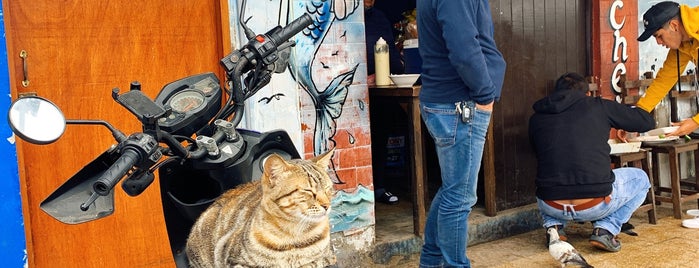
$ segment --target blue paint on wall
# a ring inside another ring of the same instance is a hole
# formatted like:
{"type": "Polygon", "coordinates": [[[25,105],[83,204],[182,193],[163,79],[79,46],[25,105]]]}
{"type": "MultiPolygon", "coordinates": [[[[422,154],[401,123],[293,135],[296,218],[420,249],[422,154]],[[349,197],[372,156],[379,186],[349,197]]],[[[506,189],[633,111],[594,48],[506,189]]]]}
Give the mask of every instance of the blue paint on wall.
{"type": "Polygon", "coordinates": [[[8,59],[5,36],[4,21],[4,13],[0,4],[0,112],[0,155],[0,174],[4,174],[0,178],[0,214],[3,219],[0,223],[0,261],[3,267],[26,267],[26,246],[23,223],[16,150],[12,137],[12,133],[6,119],[6,112],[9,108],[11,100],[10,93],[8,63],[8,59]]]}
{"type": "Polygon", "coordinates": [[[375,224],[374,219],[374,195],[373,191],[359,184],[355,193],[347,193],[343,191],[338,192],[331,202],[331,206],[332,208],[329,216],[331,227],[331,232],[336,232],[350,230],[370,226],[375,224]]]}

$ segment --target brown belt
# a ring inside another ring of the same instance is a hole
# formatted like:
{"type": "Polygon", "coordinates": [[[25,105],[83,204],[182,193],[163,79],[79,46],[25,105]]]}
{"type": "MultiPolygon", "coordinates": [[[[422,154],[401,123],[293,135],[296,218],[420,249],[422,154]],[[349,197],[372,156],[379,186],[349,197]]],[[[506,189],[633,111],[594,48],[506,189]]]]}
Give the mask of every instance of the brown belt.
{"type": "MultiPolygon", "coordinates": [[[[572,206],[565,206],[566,207],[570,207],[576,211],[581,211],[595,206],[603,202],[608,203],[609,203],[611,199],[611,195],[607,195],[609,196],[595,198],[587,202],[580,204],[572,206]]],[[[565,210],[564,209],[564,205],[555,202],[550,200],[545,200],[544,202],[550,206],[557,209],[561,210],[565,210]]]]}

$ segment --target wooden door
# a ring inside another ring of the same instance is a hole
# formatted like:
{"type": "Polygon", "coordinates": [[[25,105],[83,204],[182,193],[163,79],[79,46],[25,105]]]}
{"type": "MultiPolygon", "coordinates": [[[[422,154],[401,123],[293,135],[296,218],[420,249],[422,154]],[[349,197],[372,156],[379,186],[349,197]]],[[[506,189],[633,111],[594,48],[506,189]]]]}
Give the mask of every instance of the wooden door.
{"type": "Polygon", "coordinates": [[[560,1],[556,0],[494,0],[490,2],[493,16],[496,42],[507,63],[507,67],[501,99],[495,107],[492,119],[492,161],[495,180],[497,210],[503,210],[529,204],[536,202],[535,197],[536,158],[528,138],[528,119],[533,113],[532,104],[552,91],[554,82],[559,76],[567,72],[577,72],[583,75],[590,75],[589,33],[590,13],[591,4],[589,0],[560,1]]]}
{"type": "MultiPolygon", "coordinates": [[[[111,99],[111,88],[118,87],[126,92],[131,81],[138,80],[144,92],[153,99],[165,83],[190,75],[212,71],[222,74],[218,62],[229,49],[227,1],[143,1],[123,0],[101,1],[39,1],[3,0],[12,96],[33,92],[56,103],[68,119],[103,119],[128,134],[140,130],[139,122],[126,110],[111,99]],[[27,51],[26,63],[19,56],[21,51],[27,51]],[[21,82],[26,75],[30,83],[25,88],[21,82]]],[[[57,221],[38,209],[40,202],[73,174],[115,142],[106,128],[99,126],[82,126],[70,125],[59,142],[48,145],[34,145],[18,140],[17,145],[27,241],[29,267],[173,267],[162,211],[157,181],[138,197],[129,197],[120,188],[116,189],[116,208],[113,215],[97,221],[76,225],[68,225],[57,221]]]]}

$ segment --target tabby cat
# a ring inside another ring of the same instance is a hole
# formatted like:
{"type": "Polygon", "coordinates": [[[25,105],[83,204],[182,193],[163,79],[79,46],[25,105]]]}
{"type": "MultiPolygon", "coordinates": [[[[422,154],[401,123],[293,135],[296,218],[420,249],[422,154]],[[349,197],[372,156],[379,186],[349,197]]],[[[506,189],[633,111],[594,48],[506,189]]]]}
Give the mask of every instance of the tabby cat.
{"type": "Polygon", "coordinates": [[[324,267],[336,264],[336,259],[330,247],[330,226],[328,217],[333,191],[333,184],[327,172],[333,152],[332,150],[309,160],[296,159],[287,161],[277,155],[270,155],[264,163],[264,172],[260,179],[227,191],[204,212],[193,226],[187,242],[186,251],[191,267],[324,267]]]}

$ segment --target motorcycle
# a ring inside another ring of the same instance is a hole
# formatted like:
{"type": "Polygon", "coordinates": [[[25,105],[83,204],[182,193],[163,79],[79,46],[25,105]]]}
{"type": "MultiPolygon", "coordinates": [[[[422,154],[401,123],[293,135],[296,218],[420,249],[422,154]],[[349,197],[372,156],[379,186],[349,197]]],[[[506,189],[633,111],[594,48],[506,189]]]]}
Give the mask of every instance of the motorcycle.
{"type": "Polygon", "coordinates": [[[20,97],[11,104],[8,115],[10,127],[18,137],[35,144],[49,144],[59,139],[68,124],[96,124],[108,127],[117,143],[84,167],[59,187],[40,204],[40,209],[57,220],[69,224],[79,224],[110,216],[114,210],[114,187],[121,181],[121,188],[130,196],[140,195],[154,180],[157,169],[167,233],[176,267],[188,267],[184,249],[189,230],[199,215],[218,197],[227,190],[261,176],[263,162],[268,155],[277,154],[287,159],[300,158],[288,134],[282,130],[259,132],[237,128],[244,114],[243,102],[269,83],[273,73],[283,72],[286,67],[285,51],[296,44],[289,39],[312,23],[311,15],[305,14],[284,27],[278,26],[263,34],[256,34],[240,21],[249,42],[220,60],[228,81],[223,89],[218,78],[212,72],[194,75],[171,82],[164,86],[153,100],[143,94],[139,82],[132,82],[129,91],[120,94],[118,87],[111,91],[112,98],[136,117],[142,123],[142,132],[126,135],[103,120],[88,120],[66,119],[60,109],[49,100],[36,96],[20,97]]]}

